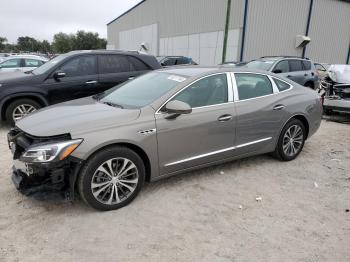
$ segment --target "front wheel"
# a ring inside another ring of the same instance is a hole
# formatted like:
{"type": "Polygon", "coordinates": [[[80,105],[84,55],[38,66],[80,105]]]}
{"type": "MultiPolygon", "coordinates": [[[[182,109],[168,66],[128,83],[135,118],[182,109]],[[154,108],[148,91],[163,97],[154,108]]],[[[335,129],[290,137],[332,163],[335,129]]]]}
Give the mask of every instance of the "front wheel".
{"type": "Polygon", "coordinates": [[[138,154],[126,147],[115,146],[99,152],[90,159],[83,168],[78,179],[78,189],[81,197],[87,204],[96,209],[104,211],[116,209],[123,207],[130,203],[138,194],[144,182],[145,176],[145,168],[142,160],[138,154]]]}
{"type": "Polygon", "coordinates": [[[7,122],[14,126],[15,122],[19,120],[25,116],[41,108],[40,104],[35,101],[31,99],[23,98],[24,99],[19,99],[14,101],[7,107],[6,112],[6,118],[7,122]]]}
{"type": "Polygon", "coordinates": [[[274,156],[281,160],[285,161],[289,161],[295,159],[299,154],[302,150],[305,142],[306,135],[305,126],[300,120],[296,119],[292,119],[292,120],[288,122],[282,130],[276,148],[274,152],[274,156]]]}

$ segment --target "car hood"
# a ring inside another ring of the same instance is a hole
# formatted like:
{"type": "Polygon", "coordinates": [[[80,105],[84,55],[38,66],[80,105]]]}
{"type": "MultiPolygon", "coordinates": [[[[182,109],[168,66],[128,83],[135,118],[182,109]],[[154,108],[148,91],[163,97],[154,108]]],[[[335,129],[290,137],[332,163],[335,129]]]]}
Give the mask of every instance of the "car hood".
{"type": "Polygon", "coordinates": [[[22,84],[29,84],[33,83],[38,82],[41,80],[41,76],[39,75],[34,75],[30,73],[19,72],[17,71],[15,72],[4,72],[0,73],[0,84],[3,85],[22,84]]]}
{"type": "Polygon", "coordinates": [[[350,65],[331,65],[328,70],[328,74],[332,81],[339,83],[346,84],[350,84],[350,65]]]}
{"type": "Polygon", "coordinates": [[[16,123],[16,126],[28,134],[35,136],[52,136],[70,133],[74,139],[80,135],[101,129],[116,127],[134,120],[138,118],[140,114],[140,109],[123,109],[110,106],[101,103],[90,97],[85,98],[74,100],[48,107],[40,110],[25,117],[16,123]]]}

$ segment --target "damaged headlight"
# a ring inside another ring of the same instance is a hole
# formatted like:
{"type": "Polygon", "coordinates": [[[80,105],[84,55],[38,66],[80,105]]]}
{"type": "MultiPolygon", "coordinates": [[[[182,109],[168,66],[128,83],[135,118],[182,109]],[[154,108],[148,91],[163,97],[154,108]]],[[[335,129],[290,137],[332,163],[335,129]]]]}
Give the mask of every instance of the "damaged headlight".
{"type": "Polygon", "coordinates": [[[21,160],[25,162],[36,162],[41,163],[46,162],[50,162],[54,160],[62,160],[69,156],[81,143],[84,139],[78,139],[56,143],[40,145],[35,145],[29,148],[25,151],[21,157],[21,160]]]}

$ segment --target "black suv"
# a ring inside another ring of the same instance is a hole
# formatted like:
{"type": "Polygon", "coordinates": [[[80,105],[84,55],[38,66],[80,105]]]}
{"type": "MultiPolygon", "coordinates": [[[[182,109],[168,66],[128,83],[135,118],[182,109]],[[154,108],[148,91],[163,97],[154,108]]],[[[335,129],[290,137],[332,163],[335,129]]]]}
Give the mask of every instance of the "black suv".
{"type": "Polygon", "coordinates": [[[151,70],[158,69],[161,67],[154,56],[147,55],[136,52],[96,50],[97,51],[74,51],[64,54],[58,56],[32,71],[24,73],[11,73],[0,75],[0,119],[12,123],[12,124],[27,114],[32,112],[42,107],[70,100],[88,96],[100,93],[116,85],[140,75],[151,70]]]}

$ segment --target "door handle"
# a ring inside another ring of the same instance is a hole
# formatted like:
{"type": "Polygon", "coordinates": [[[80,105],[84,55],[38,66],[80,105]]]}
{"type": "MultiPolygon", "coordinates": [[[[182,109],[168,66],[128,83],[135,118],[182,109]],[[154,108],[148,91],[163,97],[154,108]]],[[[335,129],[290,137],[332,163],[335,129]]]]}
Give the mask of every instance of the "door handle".
{"type": "Polygon", "coordinates": [[[130,80],[131,80],[135,78],[135,76],[131,76],[127,79],[130,80]]]}
{"type": "Polygon", "coordinates": [[[285,108],[285,106],[280,104],[281,105],[277,105],[273,107],[273,110],[281,110],[285,108]]]}
{"type": "Polygon", "coordinates": [[[233,116],[229,114],[225,114],[225,115],[220,116],[218,119],[219,122],[223,122],[231,120],[233,116]]]}
{"type": "Polygon", "coordinates": [[[98,82],[94,80],[90,80],[90,81],[85,82],[85,84],[95,84],[98,82]]]}
{"type": "Polygon", "coordinates": [[[306,74],[305,72],[304,76],[308,76],[307,72],[306,74]]]}
{"type": "Polygon", "coordinates": [[[293,77],[291,75],[287,75],[287,78],[293,77]]]}

